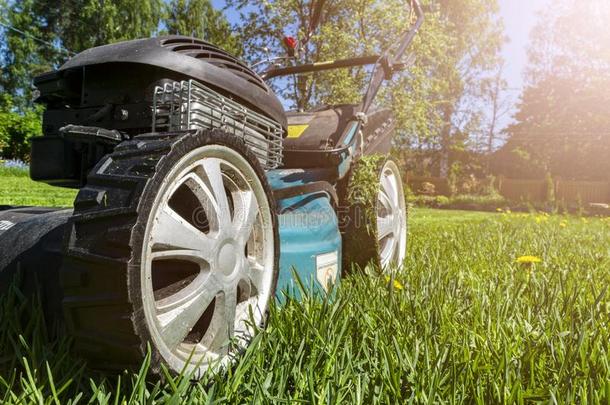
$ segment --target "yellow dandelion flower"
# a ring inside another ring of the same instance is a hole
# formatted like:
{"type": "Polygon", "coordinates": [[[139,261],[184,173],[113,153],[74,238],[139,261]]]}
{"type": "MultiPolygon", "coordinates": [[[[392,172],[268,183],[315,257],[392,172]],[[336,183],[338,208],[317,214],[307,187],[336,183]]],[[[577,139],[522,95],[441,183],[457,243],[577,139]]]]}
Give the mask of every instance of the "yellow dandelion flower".
{"type": "Polygon", "coordinates": [[[563,221],[561,222],[560,222],[559,226],[563,228],[567,227],[567,223],[563,221]]]}
{"type": "MultiPolygon", "coordinates": [[[[393,286],[395,290],[403,290],[404,288],[404,286],[396,279],[394,279],[393,282],[393,286]]],[[[390,276],[385,276],[386,282],[390,282],[391,278],[390,276]]]]}
{"type": "Polygon", "coordinates": [[[516,263],[527,264],[538,263],[542,262],[542,259],[536,256],[526,255],[525,256],[521,256],[516,259],[516,263]]]}
{"type": "Polygon", "coordinates": [[[496,211],[499,212],[503,212],[503,209],[501,208],[496,208],[496,211]]]}

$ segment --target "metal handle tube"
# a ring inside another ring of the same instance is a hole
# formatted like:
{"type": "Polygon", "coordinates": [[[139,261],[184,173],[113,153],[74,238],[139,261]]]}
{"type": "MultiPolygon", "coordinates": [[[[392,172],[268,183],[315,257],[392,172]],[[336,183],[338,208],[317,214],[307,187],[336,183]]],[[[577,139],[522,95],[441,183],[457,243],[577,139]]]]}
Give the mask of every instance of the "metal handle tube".
{"type": "Polygon", "coordinates": [[[390,57],[388,49],[380,56],[373,70],[370,82],[362,102],[362,113],[367,113],[383,82],[392,71],[394,63],[402,57],[414,39],[424,20],[424,15],[418,0],[413,0],[412,3],[416,13],[417,17],[416,23],[403,35],[400,45],[394,57],[390,57]]]}
{"type": "Polygon", "coordinates": [[[407,48],[409,47],[424,21],[424,16],[423,11],[418,1],[419,0],[413,0],[413,7],[416,13],[417,19],[413,27],[409,31],[404,34],[399,47],[393,59],[396,61],[400,59],[405,53],[407,48]]]}

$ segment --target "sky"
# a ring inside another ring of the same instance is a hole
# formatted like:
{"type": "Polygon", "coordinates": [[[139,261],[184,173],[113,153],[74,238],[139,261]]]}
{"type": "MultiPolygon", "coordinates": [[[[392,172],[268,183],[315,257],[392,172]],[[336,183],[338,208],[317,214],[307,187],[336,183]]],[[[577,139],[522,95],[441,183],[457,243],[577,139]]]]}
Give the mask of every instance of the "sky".
{"type": "MultiPolygon", "coordinates": [[[[505,33],[508,39],[502,50],[502,55],[505,61],[505,69],[504,74],[508,85],[508,89],[506,95],[512,103],[516,103],[520,96],[524,81],[523,78],[524,70],[527,65],[527,49],[529,41],[530,32],[536,23],[539,12],[550,5],[552,0],[499,0],[500,8],[500,14],[504,23],[505,33]]],[[[503,128],[509,125],[513,120],[512,116],[514,112],[514,109],[505,116],[500,118],[499,128],[503,128]]]]}
{"type": "Polygon", "coordinates": [[[523,71],[527,63],[527,48],[530,32],[536,22],[538,12],[550,4],[551,0],[499,0],[501,9],[500,13],[503,19],[505,29],[505,33],[508,38],[508,42],[504,46],[502,53],[506,62],[505,71],[505,75],[510,88],[514,90],[521,90],[523,83],[523,71]]]}

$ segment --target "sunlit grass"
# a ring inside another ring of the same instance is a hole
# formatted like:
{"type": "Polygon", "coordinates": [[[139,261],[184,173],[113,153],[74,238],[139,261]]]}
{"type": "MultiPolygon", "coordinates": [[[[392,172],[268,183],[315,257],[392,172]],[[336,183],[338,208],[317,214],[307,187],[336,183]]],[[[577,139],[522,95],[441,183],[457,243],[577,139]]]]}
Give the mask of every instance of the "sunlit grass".
{"type": "Polygon", "coordinates": [[[26,170],[0,167],[0,205],[31,206],[71,207],[76,196],[77,190],[55,187],[33,181],[29,179],[29,174],[26,170]]]}
{"type": "Polygon", "coordinates": [[[359,274],[344,279],[334,300],[307,299],[302,302],[289,300],[281,310],[273,308],[268,329],[260,334],[232,369],[219,375],[210,375],[194,385],[184,376],[163,382],[145,381],[146,362],[140,372],[104,377],[83,368],[83,362],[71,356],[68,340],[47,338],[37,301],[31,304],[14,292],[1,299],[0,363],[3,370],[0,385],[0,402],[38,401],[63,404],[75,399],[105,403],[139,402],[206,401],[253,403],[285,400],[309,403],[391,403],[441,401],[461,403],[483,403],[543,401],[566,403],[607,403],[610,398],[610,327],[607,320],[610,315],[610,220],[523,214],[489,214],[417,210],[412,214],[409,259],[395,277],[400,288],[391,280],[359,274]],[[541,260],[522,264],[516,259],[529,254],[541,260]]]}

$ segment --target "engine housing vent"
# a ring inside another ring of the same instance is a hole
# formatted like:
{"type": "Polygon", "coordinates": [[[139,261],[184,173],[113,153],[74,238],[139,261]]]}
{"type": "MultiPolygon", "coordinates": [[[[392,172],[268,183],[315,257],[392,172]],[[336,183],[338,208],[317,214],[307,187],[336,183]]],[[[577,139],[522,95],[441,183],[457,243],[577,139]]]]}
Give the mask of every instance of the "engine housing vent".
{"type": "Polygon", "coordinates": [[[153,118],[152,131],[170,131],[196,129],[208,129],[219,128],[241,138],[258,159],[265,169],[274,169],[282,165],[283,153],[283,129],[280,124],[248,108],[193,80],[179,82],[171,81],[155,88],[153,100],[153,118]]]}
{"type": "Polygon", "coordinates": [[[230,70],[239,77],[247,81],[256,85],[264,91],[268,91],[267,86],[261,78],[244,63],[230,54],[208,42],[193,38],[183,37],[175,37],[162,40],[160,45],[172,51],[190,56],[197,59],[201,59],[215,66],[230,70]]]}

